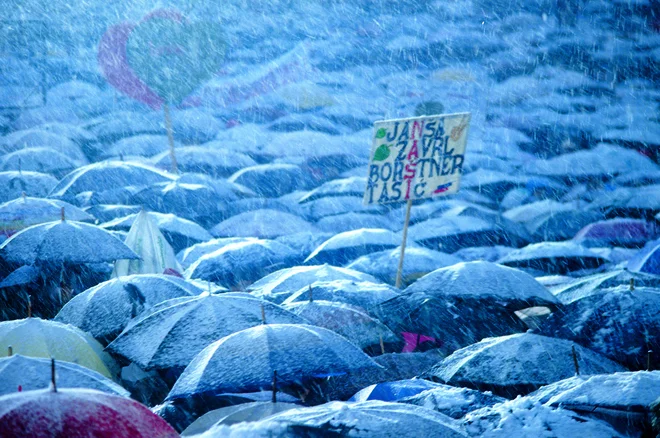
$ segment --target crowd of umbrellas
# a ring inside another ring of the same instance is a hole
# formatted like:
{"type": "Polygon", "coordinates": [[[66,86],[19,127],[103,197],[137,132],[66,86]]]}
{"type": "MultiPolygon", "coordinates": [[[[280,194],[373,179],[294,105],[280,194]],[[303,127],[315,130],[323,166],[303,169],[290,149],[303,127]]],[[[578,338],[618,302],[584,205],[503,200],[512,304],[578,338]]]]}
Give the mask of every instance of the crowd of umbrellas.
{"type": "MultiPolygon", "coordinates": [[[[302,45],[260,22],[228,25],[237,34],[256,25],[242,50],[227,49],[224,73],[180,106],[165,107],[173,139],[155,111],[163,102],[139,103],[114,92],[97,72],[67,58],[41,69],[58,80],[44,89],[43,101],[26,95],[39,71],[35,65],[6,55],[0,62],[0,352],[0,436],[18,436],[27,429],[35,436],[217,437],[362,436],[404,437],[529,436],[653,436],[660,433],[660,185],[657,71],[658,35],[632,25],[651,16],[645,2],[593,2],[578,15],[570,7],[550,17],[522,4],[489,17],[495,36],[485,40],[473,25],[481,0],[433,6],[451,25],[429,39],[384,30],[392,16],[356,2],[361,15],[349,26],[347,9],[327,16],[354,40],[348,43],[331,32],[302,45]],[[473,118],[459,194],[415,203],[412,208],[400,288],[395,288],[404,220],[403,204],[365,205],[372,122],[384,118],[470,110],[473,118]],[[258,89],[254,75],[269,79],[273,89],[258,89]],[[620,76],[609,77],[603,59],[613,63],[620,76]],[[618,45],[634,40],[635,58],[618,45]],[[534,42],[534,51],[520,50],[521,41],[534,42]],[[378,48],[357,50],[364,39],[378,48]],[[251,72],[255,60],[273,59],[251,72]],[[269,38],[275,50],[256,42],[269,38]],[[221,109],[213,98],[225,95],[221,109]]],[[[396,14],[429,30],[429,13],[407,6],[396,14]]],[[[165,11],[146,17],[171,18],[165,11]]]]}

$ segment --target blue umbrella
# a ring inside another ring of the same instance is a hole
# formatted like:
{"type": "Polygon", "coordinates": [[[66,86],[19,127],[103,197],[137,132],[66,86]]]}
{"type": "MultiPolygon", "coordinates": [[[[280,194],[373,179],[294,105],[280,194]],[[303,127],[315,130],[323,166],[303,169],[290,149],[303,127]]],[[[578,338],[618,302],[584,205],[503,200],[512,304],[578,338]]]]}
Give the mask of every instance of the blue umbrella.
{"type": "MultiPolygon", "coordinates": [[[[216,177],[228,177],[241,169],[258,165],[255,161],[247,155],[237,152],[203,146],[186,146],[176,148],[176,156],[178,168],[184,172],[198,172],[210,175],[216,177]]],[[[169,169],[171,166],[171,158],[168,150],[153,157],[154,166],[164,169],[169,169]]]]}
{"type": "Polygon", "coordinates": [[[574,279],[562,284],[552,287],[552,292],[563,304],[569,304],[582,298],[605,292],[609,288],[620,286],[645,287],[660,288],[660,276],[641,272],[632,271],[624,268],[574,279]]]}
{"type": "Polygon", "coordinates": [[[349,401],[360,402],[370,400],[378,400],[392,402],[397,402],[404,398],[413,396],[430,389],[443,386],[444,385],[422,379],[409,379],[380,383],[369,386],[361,390],[349,399],[349,401]]]}
{"type": "MultiPolygon", "coordinates": [[[[165,151],[168,152],[169,147],[167,135],[157,135],[143,134],[124,138],[114,143],[101,153],[102,159],[120,159],[123,161],[124,157],[151,157],[165,151]]],[[[178,157],[178,148],[180,145],[178,142],[174,144],[177,149],[177,159],[178,157]]],[[[169,170],[170,166],[165,169],[169,170]]]]}
{"type": "Polygon", "coordinates": [[[229,335],[211,344],[199,353],[185,369],[168,396],[169,400],[187,397],[196,394],[217,394],[225,392],[245,392],[272,388],[274,371],[277,373],[277,384],[282,385],[303,385],[309,379],[340,375],[350,371],[374,369],[380,367],[358,348],[339,335],[326,329],[307,325],[281,324],[264,324],[229,335]]]}
{"type": "Polygon", "coordinates": [[[628,261],[627,268],[634,272],[640,272],[658,275],[660,275],[660,239],[658,239],[647,243],[644,248],[640,251],[628,261]]]}
{"type": "Polygon", "coordinates": [[[0,159],[0,171],[21,170],[34,171],[52,175],[56,177],[61,177],[67,174],[81,164],[75,162],[65,155],[50,148],[44,147],[31,147],[3,155],[0,159]]]}
{"type": "Polygon", "coordinates": [[[568,241],[566,242],[544,242],[531,244],[526,247],[512,251],[499,260],[498,263],[508,266],[537,271],[545,272],[549,274],[564,274],[568,272],[593,269],[597,268],[609,261],[608,259],[593,251],[573,242],[568,241]]]}
{"type": "Polygon", "coordinates": [[[231,217],[218,224],[209,231],[216,237],[254,237],[268,239],[273,239],[285,235],[294,234],[298,232],[314,233],[317,229],[305,220],[295,215],[277,210],[267,209],[261,209],[239,214],[231,217]]]}
{"type": "Polygon", "coordinates": [[[243,168],[234,174],[229,179],[230,182],[234,182],[245,186],[261,196],[270,198],[282,196],[295,190],[311,186],[312,182],[309,177],[299,166],[292,164],[266,164],[243,168]]]}
{"type": "Polygon", "coordinates": [[[423,391],[415,395],[409,396],[396,401],[402,403],[412,404],[434,410],[454,418],[459,419],[463,417],[468,413],[484,407],[490,406],[507,401],[506,399],[486,392],[482,392],[467,388],[463,388],[436,383],[437,386],[423,391]]]}
{"type": "Polygon", "coordinates": [[[29,196],[36,197],[46,197],[58,183],[57,179],[50,175],[36,172],[20,171],[6,171],[0,173],[0,202],[6,202],[18,198],[24,193],[29,196]]]}
{"type": "Polygon", "coordinates": [[[195,244],[183,250],[177,254],[177,258],[181,264],[185,269],[194,263],[200,258],[205,255],[210,254],[222,248],[227,245],[235,243],[251,241],[256,241],[256,238],[233,237],[235,238],[221,238],[209,240],[205,242],[195,244]]]}
{"type": "Polygon", "coordinates": [[[361,213],[381,214],[388,210],[384,206],[378,205],[364,206],[361,197],[353,196],[328,196],[304,203],[300,205],[300,210],[309,220],[316,221],[329,216],[337,215],[352,212],[361,213]]]}
{"type": "Polygon", "coordinates": [[[366,177],[350,177],[348,178],[334,179],[309,192],[298,201],[301,203],[305,203],[325,197],[348,196],[355,196],[362,197],[366,189],[367,184],[366,177]]]}
{"type": "Polygon", "coordinates": [[[35,129],[30,130],[16,131],[4,137],[0,138],[0,153],[6,154],[11,152],[15,152],[25,148],[36,147],[46,147],[54,150],[68,157],[74,161],[81,164],[88,161],[79,146],[71,140],[63,136],[35,129]]]}
{"type": "Polygon", "coordinates": [[[375,228],[388,229],[394,231],[400,229],[400,224],[394,223],[385,216],[376,214],[351,212],[323,217],[316,223],[316,227],[323,231],[337,234],[362,228],[375,228]]]}
{"type": "MultiPolygon", "coordinates": [[[[365,311],[400,295],[400,291],[392,286],[385,284],[369,281],[359,281],[344,279],[332,280],[316,281],[309,284],[290,294],[287,299],[283,302],[283,305],[289,305],[299,302],[304,302],[313,299],[349,304],[365,311]]],[[[367,274],[361,274],[368,278],[367,274]]],[[[256,293],[260,292],[257,288],[256,293]]]]}
{"type": "Polygon", "coordinates": [[[373,229],[364,228],[345,232],[336,235],[327,240],[316,248],[305,260],[305,264],[311,264],[328,263],[334,265],[341,266],[346,264],[359,257],[373,252],[386,250],[395,248],[400,245],[401,239],[398,234],[388,230],[382,229],[373,229]]]}

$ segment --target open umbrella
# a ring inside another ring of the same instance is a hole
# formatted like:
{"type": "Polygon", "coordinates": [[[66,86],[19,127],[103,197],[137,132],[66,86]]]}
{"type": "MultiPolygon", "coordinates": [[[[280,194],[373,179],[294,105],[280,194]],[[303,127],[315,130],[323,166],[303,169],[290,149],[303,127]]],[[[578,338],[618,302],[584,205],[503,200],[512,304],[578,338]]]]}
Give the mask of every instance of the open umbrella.
{"type": "Polygon", "coordinates": [[[455,297],[471,298],[477,300],[490,300],[506,306],[515,310],[535,306],[555,306],[560,303],[550,292],[530,275],[518,270],[488,262],[476,261],[475,262],[461,263],[438,269],[424,276],[405,289],[404,293],[425,293],[432,296],[455,297]]]}
{"type": "Polygon", "coordinates": [[[79,165],[87,163],[86,158],[79,146],[70,139],[60,135],[35,129],[16,131],[0,139],[0,153],[6,154],[18,151],[22,149],[36,147],[47,147],[71,159],[79,165]]]}
{"type": "Polygon", "coordinates": [[[20,197],[24,193],[29,196],[36,197],[46,197],[58,183],[57,179],[50,175],[36,172],[24,171],[5,171],[0,173],[0,202],[6,202],[20,197]]]}
{"type": "Polygon", "coordinates": [[[627,266],[628,269],[634,272],[660,275],[660,240],[656,239],[656,240],[648,242],[642,250],[641,250],[628,261],[627,266]]]}
{"type": "Polygon", "coordinates": [[[289,247],[271,240],[247,240],[247,241],[229,244],[209,254],[202,256],[190,266],[185,273],[186,278],[199,279],[207,281],[217,282],[228,288],[240,287],[253,282],[277,270],[291,266],[298,261],[297,254],[289,247]]]}
{"type": "Polygon", "coordinates": [[[0,397],[0,436],[19,436],[29,431],[29,435],[34,437],[65,436],[75,438],[92,436],[143,437],[174,438],[179,435],[163,420],[149,411],[146,407],[133,400],[89,389],[64,389],[40,390],[16,393],[0,397]]]}
{"type": "Polygon", "coordinates": [[[300,232],[314,233],[316,231],[315,227],[299,216],[281,211],[269,209],[260,209],[239,214],[231,217],[218,224],[210,230],[211,234],[216,237],[254,237],[266,239],[273,239],[284,235],[288,235],[300,232]]]}
{"type": "Polygon", "coordinates": [[[335,401],[326,404],[308,408],[292,409],[270,417],[260,422],[249,423],[249,428],[240,424],[232,426],[220,426],[211,429],[201,436],[206,437],[227,435],[241,437],[245,436],[266,437],[314,436],[334,436],[351,437],[374,436],[394,436],[403,438],[425,436],[431,436],[441,438],[455,438],[467,436],[458,422],[442,414],[416,406],[378,401],[371,401],[352,403],[335,401]]]}
{"type": "Polygon", "coordinates": [[[660,199],[660,184],[638,187],[626,187],[618,188],[612,191],[601,192],[594,200],[590,206],[590,208],[598,209],[606,214],[608,218],[621,217],[633,217],[650,219],[660,210],[658,207],[660,199]]]}
{"type": "Polygon", "coordinates": [[[217,340],[231,334],[263,323],[262,312],[266,320],[275,323],[299,324],[304,322],[303,319],[274,304],[251,298],[243,298],[218,295],[210,295],[205,293],[200,296],[177,302],[168,306],[166,302],[159,311],[149,314],[132,324],[107,347],[109,351],[127,359],[145,369],[185,368],[194,357],[207,346],[217,340]]]}
{"type": "MultiPolygon", "coordinates": [[[[48,388],[51,382],[51,374],[52,360],[48,358],[40,358],[17,355],[0,358],[0,395],[9,394],[22,391],[27,391],[48,388]]],[[[57,386],[61,388],[83,388],[92,389],[124,397],[130,397],[129,392],[103,375],[84,366],[71,362],[57,361],[57,386]]]]}
{"type": "Polygon", "coordinates": [[[230,244],[249,241],[253,241],[257,240],[256,238],[246,237],[248,238],[239,237],[235,238],[223,238],[213,239],[195,244],[181,251],[177,254],[177,258],[183,267],[187,268],[203,256],[214,252],[230,244]]]}
{"type": "Polygon", "coordinates": [[[92,337],[76,327],[58,322],[45,320],[37,318],[28,318],[24,319],[0,322],[0,357],[6,356],[10,345],[14,353],[25,356],[46,358],[51,357],[60,360],[76,363],[98,372],[106,377],[113,378],[114,368],[111,358],[103,351],[103,347],[92,337]]]}
{"type": "Polygon", "coordinates": [[[300,166],[293,164],[263,164],[244,168],[233,174],[228,180],[245,186],[261,196],[271,198],[278,197],[294,191],[312,186],[311,177],[302,170],[300,166]]]}
{"type": "MultiPolygon", "coordinates": [[[[101,155],[102,159],[111,159],[124,161],[126,157],[151,157],[165,151],[167,154],[169,148],[167,136],[163,135],[142,134],[123,138],[109,146],[107,150],[103,151],[101,155]]],[[[169,170],[171,166],[169,166],[162,170],[169,170]]],[[[181,146],[177,141],[176,146],[181,146]]]]}
{"type": "Polygon", "coordinates": [[[316,200],[307,202],[300,205],[300,210],[310,221],[317,221],[327,217],[353,212],[360,213],[381,214],[387,211],[385,207],[381,205],[376,205],[364,206],[362,202],[362,197],[354,196],[330,196],[316,199],[316,200]]]}
{"type": "Polygon", "coordinates": [[[645,287],[660,288],[660,276],[638,272],[629,271],[626,269],[617,269],[615,270],[583,277],[552,287],[552,292],[563,304],[569,304],[582,298],[606,292],[608,288],[620,286],[629,286],[632,282],[632,287],[645,287]]]}
{"type": "Polygon", "coordinates": [[[188,436],[200,434],[217,425],[229,425],[241,423],[258,421],[284,411],[300,407],[301,406],[291,403],[269,402],[259,402],[245,403],[226,407],[211,411],[200,417],[191,424],[182,432],[182,436],[188,436]]]}
{"type": "Polygon", "coordinates": [[[360,402],[370,400],[377,400],[391,402],[396,402],[404,398],[413,396],[429,389],[444,386],[444,385],[427,380],[414,378],[410,379],[386,382],[371,385],[361,390],[349,399],[349,401],[356,402],[360,402]]]}
{"type": "Polygon", "coordinates": [[[330,233],[336,234],[348,231],[356,230],[362,228],[379,228],[383,229],[396,230],[400,228],[400,224],[393,223],[385,216],[377,214],[353,212],[348,212],[324,217],[317,221],[315,225],[321,230],[330,233]]]}
{"type": "MultiPolygon", "coordinates": [[[[247,289],[253,295],[278,303],[280,303],[294,293],[318,281],[324,281],[347,280],[350,282],[378,282],[374,277],[351,269],[342,268],[324,264],[325,265],[307,266],[296,266],[279,270],[268,275],[250,285],[247,289]]],[[[317,299],[327,299],[320,296],[317,299]]]]}
{"type": "Polygon", "coordinates": [[[318,281],[310,284],[291,294],[282,304],[288,305],[298,302],[303,302],[315,299],[348,304],[366,311],[372,307],[398,296],[401,292],[392,286],[386,284],[368,281],[338,280],[333,280],[329,281],[318,281]]]}
{"type": "Polygon", "coordinates": [[[576,271],[588,269],[595,269],[608,262],[608,259],[591,250],[584,247],[576,243],[568,241],[569,242],[544,242],[531,244],[523,248],[512,251],[498,261],[502,265],[545,272],[549,274],[565,274],[572,271],[576,271]]]}
{"type": "Polygon", "coordinates": [[[97,263],[125,259],[137,259],[138,257],[131,249],[110,233],[97,226],[80,222],[64,220],[62,216],[62,220],[35,225],[24,229],[0,245],[0,254],[7,262],[23,264],[31,264],[37,261],[45,263],[97,263]]]}
{"type": "Polygon", "coordinates": [[[316,189],[312,190],[298,200],[301,203],[305,203],[326,197],[347,196],[357,196],[362,197],[366,189],[367,182],[365,177],[352,177],[348,178],[335,179],[325,183],[316,189]]]}
{"type": "Polygon", "coordinates": [[[81,293],[75,296],[65,304],[55,318],[56,321],[70,324],[88,332],[97,339],[105,344],[111,342],[124,329],[131,319],[136,317],[145,310],[158,303],[172,298],[192,296],[202,292],[194,286],[170,276],[163,275],[145,274],[147,275],[134,275],[111,279],[81,293]]]}
{"type": "Polygon", "coordinates": [[[327,263],[339,266],[344,265],[359,257],[373,252],[396,248],[400,243],[401,239],[398,234],[388,230],[382,229],[370,229],[364,228],[338,234],[327,240],[316,248],[305,260],[305,264],[312,264],[327,263]]]}
{"type": "Polygon", "coordinates": [[[52,175],[59,178],[67,174],[78,166],[87,163],[75,162],[67,156],[48,147],[33,147],[24,149],[0,156],[0,171],[9,171],[13,170],[20,171],[24,170],[29,171],[33,171],[52,175]]]}
{"type": "MultiPolygon", "coordinates": [[[[402,276],[402,285],[407,286],[434,270],[459,263],[461,260],[456,256],[422,247],[406,248],[402,276]]],[[[389,284],[395,284],[400,254],[400,247],[395,249],[382,251],[369,254],[360,257],[346,267],[372,275],[382,281],[389,284]]]]}
{"type": "MultiPolygon", "coordinates": [[[[176,153],[177,165],[180,170],[184,172],[198,172],[210,175],[214,177],[220,177],[225,178],[244,168],[257,165],[257,163],[249,156],[239,152],[230,151],[223,149],[203,145],[201,146],[192,146],[176,147],[176,153]]],[[[169,169],[171,166],[171,158],[168,150],[159,154],[152,158],[152,161],[156,167],[163,169],[169,169]]]]}
{"type": "Polygon", "coordinates": [[[319,300],[311,301],[311,296],[308,302],[301,301],[283,305],[283,307],[314,325],[331,330],[341,335],[363,350],[368,348],[377,346],[382,342],[384,350],[384,344],[398,343],[399,339],[392,331],[380,322],[355,307],[341,303],[319,300]]]}
{"type": "Polygon", "coordinates": [[[167,398],[171,400],[190,396],[194,394],[210,394],[237,391],[251,391],[272,388],[274,372],[279,385],[302,385],[308,379],[338,375],[354,370],[376,368],[380,367],[358,348],[336,333],[323,328],[300,324],[263,324],[227,336],[209,345],[196,356],[183,372],[175,384],[167,398]]]}
{"type": "Polygon", "coordinates": [[[586,247],[597,247],[620,246],[633,248],[642,246],[647,242],[657,237],[660,230],[654,222],[649,222],[638,219],[616,218],[589,224],[578,232],[572,240],[586,247]]]}
{"type": "Polygon", "coordinates": [[[542,336],[530,333],[522,333],[506,336],[488,338],[454,352],[426,373],[425,377],[456,386],[464,386],[475,389],[491,391],[498,395],[512,398],[520,394],[526,394],[544,385],[570,377],[579,372],[586,375],[626,371],[620,364],[569,341],[542,336]]]}
{"type": "Polygon", "coordinates": [[[590,349],[621,363],[634,370],[654,368],[660,363],[659,355],[655,353],[660,350],[660,289],[641,287],[631,290],[628,285],[607,289],[603,289],[600,293],[582,298],[572,302],[550,316],[541,327],[541,333],[574,341],[590,349]]]}
{"type": "Polygon", "coordinates": [[[396,400],[401,403],[412,404],[437,411],[456,419],[460,418],[472,411],[506,401],[503,397],[496,396],[491,393],[486,393],[471,389],[452,386],[437,383],[432,387],[416,394],[396,400]]]}
{"type": "Polygon", "coordinates": [[[610,374],[587,376],[576,376],[542,387],[527,397],[532,400],[540,402],[548,406],[569,409],[587,417],[603,419],[610,423],[624,434],[637,434],[642,431],[650,432],[649,415],[652,405],[657,399],[658,391],[660,391],[660,372],[656,371],[651,372],[640,371],[636,372],[619,372],[610,374]]]}

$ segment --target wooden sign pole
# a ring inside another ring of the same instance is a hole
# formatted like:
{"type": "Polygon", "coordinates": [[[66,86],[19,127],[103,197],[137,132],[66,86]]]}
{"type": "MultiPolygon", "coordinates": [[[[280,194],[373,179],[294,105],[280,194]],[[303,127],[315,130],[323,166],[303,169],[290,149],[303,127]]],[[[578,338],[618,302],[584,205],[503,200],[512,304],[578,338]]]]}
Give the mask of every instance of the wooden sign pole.
{"type": "Polygon", "coordinates": [[[175,155],[173,134],[169,106],[166,102],[163,106],[166,126],[166,130],[169,144],[170,158],[171,156],[172,173],[178,174],[178,168],[177,161],[175,155]]]}
{"type": "Polygon", "coordinates": [[[405,218],[401,246],[400,255],[395,284],[396,288],[401,288],[402,276],[402,272],[404,260],[408,229],[410,218],[412,203],[412,198],[407,201],[405,218]]]}

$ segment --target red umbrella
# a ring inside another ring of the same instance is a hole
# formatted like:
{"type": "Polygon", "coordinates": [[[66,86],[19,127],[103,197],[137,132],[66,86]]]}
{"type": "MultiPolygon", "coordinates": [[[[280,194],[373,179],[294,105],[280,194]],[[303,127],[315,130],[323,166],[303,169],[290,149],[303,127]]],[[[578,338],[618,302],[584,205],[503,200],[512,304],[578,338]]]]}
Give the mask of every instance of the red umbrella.
{"type": "Polygon", "coordinates": [[[152,438],[178,437],[176,431],[162,419],[137,402],[130,399],[88,389],[57,389],[53,383],[50,389],[19,392],[0,397],[0,437],[21,436],[37,438],[44,437],[67,437],[72,438],[93,436],[98,438],[123,437],[131,438],[146,437],[152,438]]]}

